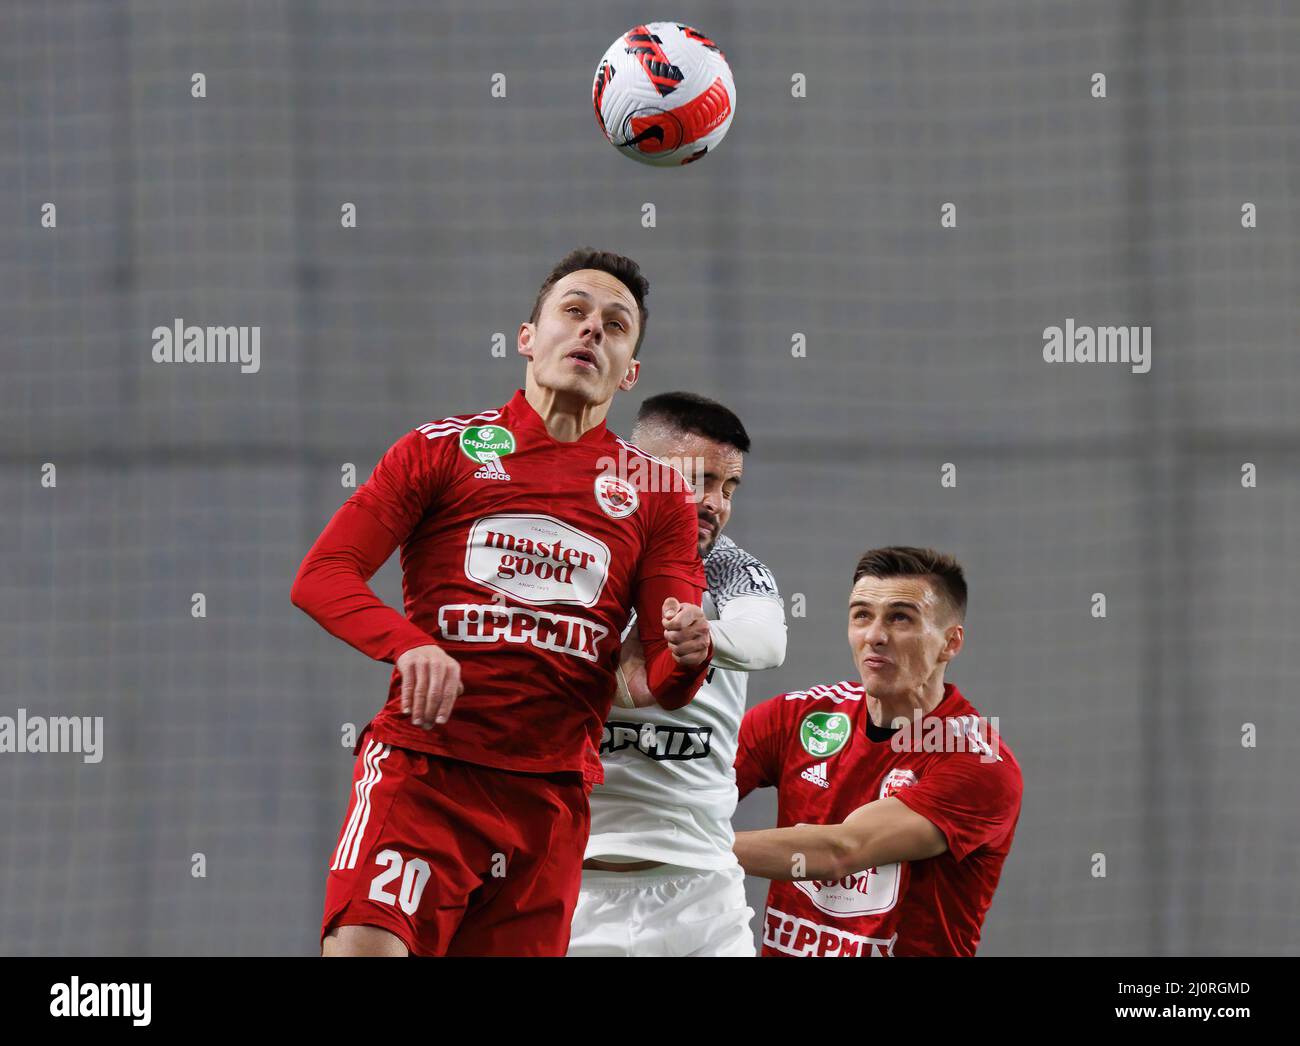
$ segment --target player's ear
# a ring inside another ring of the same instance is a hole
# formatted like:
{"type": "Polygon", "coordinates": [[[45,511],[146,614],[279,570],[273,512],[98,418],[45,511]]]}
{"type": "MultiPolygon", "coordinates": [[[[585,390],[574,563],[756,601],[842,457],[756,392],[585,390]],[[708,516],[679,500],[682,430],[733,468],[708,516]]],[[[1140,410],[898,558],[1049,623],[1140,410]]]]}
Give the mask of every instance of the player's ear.
{"type": "Polygon", "coordinates": [[[950,626],[946,633],[946,642],[939,659],[944,662],[952,660],[960,651],[964,644],[964,624],[957,622],[950,626]]]}
{"type": "Polygon", "coordinates": [[[624,391],[628,391],[632,389],[636,383],[639,375],[640,363],[634,359],[630,361],[624,377],[620,382],[618,388],[624,391]]]}
{"type": "Polygon", "coordinates": [[[533,356],[533,342],[536,332],[535,326],[528,322],[522,322],[517,337],[517,350],[519,354],[531,360],[533,356]]]}

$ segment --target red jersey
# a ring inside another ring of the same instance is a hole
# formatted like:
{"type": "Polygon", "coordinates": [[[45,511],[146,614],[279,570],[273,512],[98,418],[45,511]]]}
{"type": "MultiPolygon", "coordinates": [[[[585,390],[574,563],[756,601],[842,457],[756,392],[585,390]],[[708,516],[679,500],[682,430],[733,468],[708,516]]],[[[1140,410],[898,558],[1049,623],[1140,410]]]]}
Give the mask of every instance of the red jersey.
{"type": "Polygon", "coordinates": [[[436,642],[459,662],[464,690],[446,723],[424,731],[401,712],[401,676],[394,668],[386,704],[369,726],[377,741],[483,765],[524,772],[582,771],[599,781],[598,745],[614,692],[621,634],[639,598],[641,639],[657,647],[664,689],[689,701],[709,666],[674,666],[663,639],[659,606],[665,593],[699,605],[705,584],[697,543],[697,516],[683,480],[672,490],[628,482],[619,463],[655,461],[599,424],[573,443],[556,441],[520,390],[505,407],[425,424],[396,441],[327,528],[300,569],[293,600],[333,633],[378,659],[393,661],[408,648],[436,642]],[[395,546],[401,545],[405,620],[363,584],[395,546]]]}
{"type": "Polygon", "coordinates": [[[762,954],[810,956],[973,955],[980,940],[980,930],[1013,838],[1021,803],[1022,777],[1013,753],[952,684],[946,684],[942,701],[918,723],[896,731],[872,725],[861,683],[841,682],[777,696],[747,711],[741,726],[736,766],[740,797],[758,787],[778,788],[778,826],[842,823],[856,808],[891,795],[936,825],[947,839],[948,851],[931,859],[866,869],[837,881],[772,882],[767,898],[762,954]]]}

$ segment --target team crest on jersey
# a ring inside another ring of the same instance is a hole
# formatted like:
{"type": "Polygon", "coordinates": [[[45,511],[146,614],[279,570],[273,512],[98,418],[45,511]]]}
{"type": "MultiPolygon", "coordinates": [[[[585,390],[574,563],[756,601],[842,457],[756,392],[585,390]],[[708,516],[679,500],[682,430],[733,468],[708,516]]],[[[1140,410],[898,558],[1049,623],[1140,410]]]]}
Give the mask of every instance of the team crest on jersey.
{"type": "Polygon", "coordinates": [[[913,770],[896,768],[889,771],[882,782],[879,798],[883,799],[893,796],[903,789],[917,783],[917,778],[913,770]]]}
{"type": "Polygon", "coordinates": [[[835,712],[813,712],[806,715],[800,725],[799,734],[801,744],[810,755],[824,757],[836,754],[846,743],[850,735],[851,722],[847,714],[835,712]]]}
{"type": "Polygon", "coordinates": [[[627,481],[615,475],[603,473],[596,477],[594,489],[596,501],[605,514],[614,519],[625,518],[635,512],[639,504],[639,497],[635,487],[627,481]]]}

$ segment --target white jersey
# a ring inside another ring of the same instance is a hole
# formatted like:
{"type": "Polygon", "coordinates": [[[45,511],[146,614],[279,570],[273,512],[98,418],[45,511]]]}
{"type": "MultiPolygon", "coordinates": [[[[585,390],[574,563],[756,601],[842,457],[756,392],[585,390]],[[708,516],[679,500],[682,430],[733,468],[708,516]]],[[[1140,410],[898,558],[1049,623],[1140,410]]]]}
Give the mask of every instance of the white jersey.
{"type": "Polygon", "coordinates": [[[785,629],[783,605],[773,576],[762,563],[722,535],[704,560],[707,589],[701,605],[712,626],[715,652],[710,670],[692,702],[680,709],[613,707],[605,724],[600,751],[605,779],[590,795],[591,833],[585,853],[587,858],[653,860],[691,869],[712,870],[734,866],[732,819],[738,800],[734,768],[738,733],[745,710],[748,672],[780,664],[784,657],[785,629]]]}

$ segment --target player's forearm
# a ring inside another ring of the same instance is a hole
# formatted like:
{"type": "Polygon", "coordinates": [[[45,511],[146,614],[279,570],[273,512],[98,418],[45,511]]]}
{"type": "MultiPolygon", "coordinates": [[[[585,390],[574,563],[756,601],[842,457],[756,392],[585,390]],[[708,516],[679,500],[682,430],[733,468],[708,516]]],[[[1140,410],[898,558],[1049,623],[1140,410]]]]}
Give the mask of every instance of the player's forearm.
{"type": "Polygon", "coordinates": [[[291,601],[331,634],[376,660],[392,663],[405,649],[434,643],[433,639],[399,613],[385,604],[358,576],[350,564],[322,556],[303,564],[291,591],[291,601]]]}
{"type": "Polygon", "coordinates": [[[647,646],[646,665],[647,685],[660,707],[669,710],[681,708],[691,701],[701,686],[709,668],[710,657],[707,653],[698,665],[690,666],[677,663],[668,647],[660,641],[658,649],[653,651],[647,646]]]}
{"type": "Polygon", "coordinates": [[[665,637],[662,620],[664,602],[669,599],[699,607],[703,597],[703,587],[673,576],[656,576],[644,580],[639,587],[636,602],[636,628],[644,653],[647,686],[661,708],[672,710],[683,707],[695,696],[707,673],[713,648],[711,636],[699,662],[681,665],[674,657],[665,637]]]}
{"type": "Polygon", "coordinates": [[[751,672],[781,666],[786,652],[787,631],[781,604],[775,600],[753,597],[742,597],[727,604],[720,619],[709,622],[714,648],[711,660],[714,667],[751,672]]]}
{"type": "Polygon", "coordinates": [[[838,825],[801,825],[792,827],[740,832],[736,834],[733,849],[739,862],[747,874],[778,881],[823,880],[838,879],[852,871],[838,825]]]}

